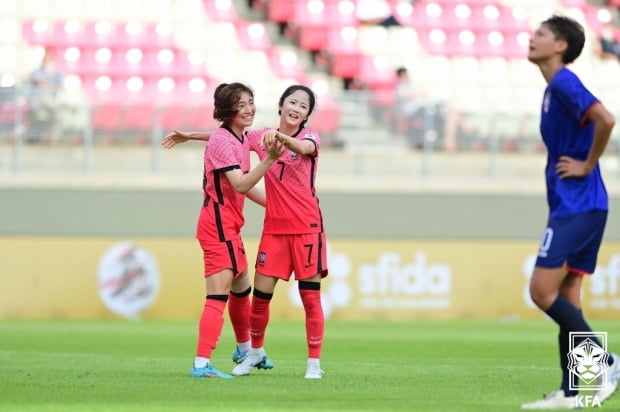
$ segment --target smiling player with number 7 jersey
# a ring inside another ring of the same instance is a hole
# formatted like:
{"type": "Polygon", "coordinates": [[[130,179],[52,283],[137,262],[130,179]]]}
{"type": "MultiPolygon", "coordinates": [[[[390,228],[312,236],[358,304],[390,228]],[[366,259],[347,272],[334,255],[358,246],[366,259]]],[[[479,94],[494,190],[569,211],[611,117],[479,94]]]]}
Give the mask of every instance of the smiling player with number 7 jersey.
{"type": "MultiPolygon", "coordinates": [[[[284,153],[272,168],[264,176],[267,202],[263,230],[264,234],[290,234],[319,233],[323,231],[322,215],[319,206],[319,200],[316,195],[315,184],[318,162],[318,151],[320,143],[319,134],[315,131],[303,128],[291,137],[297,140],[310,142],[317,148],[313,153],[306,155],[301,155],[291,150],[284,153]]],[[[260,160],[268,155],[264,147],[257,147],[260,136],[269,129],[260,129],[247,132],[251,147],[258,153],[260,160]]]]}

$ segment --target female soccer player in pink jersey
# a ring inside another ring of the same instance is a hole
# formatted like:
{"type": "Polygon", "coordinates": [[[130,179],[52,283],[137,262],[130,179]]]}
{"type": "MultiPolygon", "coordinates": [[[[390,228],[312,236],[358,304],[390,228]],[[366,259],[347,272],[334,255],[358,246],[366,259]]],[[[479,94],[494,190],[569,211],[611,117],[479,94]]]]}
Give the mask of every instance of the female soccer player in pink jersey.
{"type": "Polygon", "coordinates": [[[211,352],[215,349],[223,327],[223,315],[229,296],[239,295],[239,301],[231,304],[236,306],[236,319],[232,317],[233,329],[248,333],[250,279],[247,273],[247,260],[240,232],[244,222],[243,211],[245,196],[264,206],[265,202],[264,195],[254,187],[284,151],[282,146],[271,142],[265,145],[261,162],[250,171],[249,142],[243,130],[251,125],[255,115],[255,108],[252,89],[240,83],[220,84],[214,92],[214,118],[223,123],[212,135],[208,146],[205,150],[203,183],[204,199],[197,225],[197,237],[203,251],[207,295],[199,325],[196,357],[190,373],[190,377],[232,378],[216,369],[210,363],[211,352]],[[245,290],[245,304],[243,298],[245,290]]]}
{"type": "MultiPolygon", "coordinates": [[[[320,138],[316,131],[305,128],[305,124],[313,110],[316,102],[314,94],[307,86],[293,85],[286,89],[279,101],[280,124],[278,130],[263,129],[247,132],[251,148],[258,153],[260,159],[265,159],[266,153],[260,142],[268,146],[279,140],[289,149],[265,174],[266,208],[263,231],[258,252],[250,321],[252,348],[233,370],[233,375],[246,375],[267,359],[263,346],[266,328],[269,320],[269,307],[278,279],[288,280],[294,271],[306,317],[306,331],[308,358],[305,379],[319,379],[324,375],[319,364],[324,332],[324,318],[321,303],[320,287],[322,278],[327,276],[326,241],[321,212],[315,190],[320,138]]],[[[210,133],[185,133],[175,131],[164,138],[163,144],[166,148],[191,139],[208,140],[210,133]]]]}

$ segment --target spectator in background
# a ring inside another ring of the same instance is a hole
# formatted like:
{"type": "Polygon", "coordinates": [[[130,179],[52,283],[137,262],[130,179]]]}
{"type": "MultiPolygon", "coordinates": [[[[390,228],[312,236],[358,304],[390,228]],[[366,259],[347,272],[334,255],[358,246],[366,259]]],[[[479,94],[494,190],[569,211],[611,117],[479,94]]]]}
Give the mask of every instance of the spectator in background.
{"type": "Polygon", "coordinates": [[[445,151],[454,151],[457,147],[457,138],[459,133],[468,130],[460,114],[452,107],[444,103],[432,101],[424,90],[418,88],[410,78],[408,70],[404,67],[400,67],[396,70],[397,80],[395,88],[396,116],[397,130],[405,130],[410,146],[416,148],[424,147],[427,130],[434,129],[438,138],[443,143],[445,151]]]}
{"type": "Polygon", "coordinates": [[[59,96],[63,84],[64,76],[55,66],[53,51],[47,49],[44,53],[40,66],[30,75],[29,81],[30,85],[28,121],[29,123],[26,135],[26,140],[30,142],[39,141],[46,137],[55,142],[59,136],[59,111],[60,107],[59,96]]]}
{"type": "Polygon", "coordinates": [[[611,21],[603,24],[600,35],[598,37],[598,42],[595,42],[595,53],[601,58],[607,60],[611,59],[620,61],[620,41],[618,40],[620,37],[620,31],[611,21]]]}

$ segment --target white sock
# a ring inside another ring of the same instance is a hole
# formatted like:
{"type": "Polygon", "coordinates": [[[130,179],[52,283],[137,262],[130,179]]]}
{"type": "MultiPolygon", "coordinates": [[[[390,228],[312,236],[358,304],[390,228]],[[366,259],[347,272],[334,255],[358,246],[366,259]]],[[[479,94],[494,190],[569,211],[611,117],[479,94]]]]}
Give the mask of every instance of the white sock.
{"type": "Polygon", "coordinates": [[[238,349],[243,352],[247,352],[251,347],[250,341],[245,341],[247,342],[238,342],[237,345],[238,349]]]}
{"type": "Polygon", "coordinates": [[[312,365],[316,365],[316,366],[320,367],[320,360],[316,358],[308,358],[307,364],[308,366],[312,365]]]}
{"type": "Polygon", "coordinates": [[[261,348],[252,348],[250,349],[254,357],[255,356],[260,357],[265,356],[265,352],[263,347],[259,347],[261,348]]]}
{"type": "Polygon", "coordinates": [[[194,367],[198,368],[202,368],[206,367],[209,363],[210,359],[208,358],[200,357],[196,357],[194,363],[194,367]]]}

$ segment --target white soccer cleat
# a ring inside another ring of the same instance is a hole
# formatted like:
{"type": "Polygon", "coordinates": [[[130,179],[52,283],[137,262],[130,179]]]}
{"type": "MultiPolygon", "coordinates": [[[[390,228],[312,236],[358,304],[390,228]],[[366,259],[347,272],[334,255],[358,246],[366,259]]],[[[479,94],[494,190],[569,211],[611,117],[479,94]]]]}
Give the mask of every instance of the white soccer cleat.
{"type": "Polygon", "coordinates": [[[578,409],[578,401],[577,396],[565,396],[563,389],[545,395],[542,399],[529,403],[521,404],[521,409],[534,410],[545,410],[578,409]]]}
{"type": "Polygon", "coordinates": [[[247,355],[244,360],[232,369],[232,374],[236,376],[242,376],[249,375],[253,368],[260,364],[266,360],[266,356],[263,349],[250,349],[247,353],[247,355]]]}
{"type": "Polygon", "coordinates": [[[606,372],[606,380],[604,385],[602,389],[600,389],[596,392],[596,396],[601,404],[610,397],[614,394],[617,389],[620,376],[620,356],[619,356],[610,352],[610,356],[614,358],[614,363],[609,368],[606,372]]]}
{"type": "Polygon", "coordinates": [[[313,364],[308,364],[305,376],[305,379],[320,379],[324,376],[324,371],[322,370],[318,364],[312,363],[313,364]]]}

